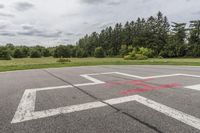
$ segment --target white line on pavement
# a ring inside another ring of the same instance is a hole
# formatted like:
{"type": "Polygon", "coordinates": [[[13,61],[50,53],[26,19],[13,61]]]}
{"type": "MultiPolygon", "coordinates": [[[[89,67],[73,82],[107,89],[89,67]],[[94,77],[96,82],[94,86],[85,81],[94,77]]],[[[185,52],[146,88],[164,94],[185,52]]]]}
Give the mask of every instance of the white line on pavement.
{"type": "Polygon", "coordinates": [[[196,90],[200,91],[200,84],[197,85],[187,86],[184,88],[196,90]]]}
{"type": "MultiPolygon", "coordinates": [[[[70,113],[87,110],[97,108],[108,106],[106,103],[111,104],[112,105],[124,103],[134,101],[136,101],[159,112],[164,114],[177,120],[200,130],[200,119],[182,112],[156,102],[138,95],[133,95],[135,96],[131,96],[116,98],[103,101],[105,102],[105,103],[101,102],[93,102],[76,105],[68,106],[55,109],[46,110],[44,111],[40,111],[34,112],[32,108],[28,108],[29,106],[29,103],[25,103],[28,107],[26,107],[26,111],[22,109],[13,119],[11,123],[17,123],[35,119],[43,118],[57,115],[61,114],[70,113]]],[[[25,98],[29,97],[29,95],[30,94],[26,93],[25,98]]]]}
{"type": "Polygon", "coordinates": [[[182,112],[161,104],[146,98],[142,97],[138,95],[136,97],[136,101],[155,110],[168,116],[173,118],[186,124],[200,130],[200,119],[195,117],[182,112]]]}
{"type": "MultiPolygon", "coordinates": [[[[178,74],[162,75],[145,77],[134,75],[118,72],[108,72],[106,73],[98,73],[81,75],[81,77],[83,77],[90,81],[93,81],[90,83],[86,83],[70,85],[59,86],[40,88],[29,89],[25,90],[19,105],[13,119],[10,123],[16,123],[30,120],[35,119],[43,118],[52,116],[64,113],[69,113],[79,111],[106,106],[108,106],[104,103],[100,102],[94,102],[77,105],[75,105],[64,107],[60,107],[60,108],[34,112],[35,107],[36,93],[38,91],[50,90],[57,89],[67,88],[75,86],[86,86],[102,84],[106,83],[90,76],[105,74],[117,74],[130,77],[142,79],[155,78],[159,78],[175,76],[187,76],[196,78],[200,78],[200,76],[196,75],[182,74],[178,74]]],[[[118,98],[107,100],[105,102],[113,105],[132,101],[136,101],[145,105],[149,107],[176,119],[180,121],[196,128],[199,129],[200,121],[199,119],[189,115],[185,114],[184,113],[171,108],[142,97],[140,96],[135,96],[137,95],[133,96],[118,98]]],[[[186,88],[197,90],[199,90],[200,85],[194,85],[196,86],[190,86],[186,88]]]]}

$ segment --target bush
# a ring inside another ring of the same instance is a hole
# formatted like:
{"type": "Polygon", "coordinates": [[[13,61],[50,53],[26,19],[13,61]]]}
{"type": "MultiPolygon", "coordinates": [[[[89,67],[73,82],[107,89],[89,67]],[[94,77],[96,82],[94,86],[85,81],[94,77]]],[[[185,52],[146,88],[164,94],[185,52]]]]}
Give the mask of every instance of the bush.
{"type": "Polygon", "coordinates": [[[152,50],[147,48],[142,47],[138,49],[140,50],[137,51],[137,54],[140,54],[146,56],[150,58],[153,57],[153,51],[152,50]]]}
{"type": "Polygon", "coordinates": [[[126,55],[125,57],[124,55],[124,60],[135,60],[133,59],[135,58],[130,55],[126,55]]]}
{"type": "Polygon", "coordinates": [[[71,60],[67,58],[61,58],[57,60],[57,62],[62,63],[71,62],[71,60]]]}
{"type": "Polygon", "coordinates": [[[105,56],[105,54],[102,47],[97,47],[95,50],[94,56],[97,58],[104,58],[105,56]]]}
{"type": "Polygon", "coordinates": [[[23,53],[21,49],[18,48],[14,50],[13,57],[16,58],[23,58],[24,57],[23,53]]]}
{"type": "Polygon", "coordinates": [[[32,50],[30,54],[30,57],[33,58],[41,58],[42,56],[40,52],[41,51],[36,50],[32,50]]]}
{"type": "Polygon", "coordinates": [[[145,60],[149,58],[147,57],[151,57],[152,53],[153,52],[149,49],[141,47],[142,48],[136,49],[135,49],[126,56],[124,56],[124,59],[127,60],[145,60]]]}
{"type": "Polygon", "coordinates": [[[23,54],[23,56],[24,58],[29,56],[30,52],[30,48],[26,46],[22,46],[20,47],[23,54]]]}
{"type": "Polygon", "coordinates": [[[124,56],[124,60],[147,60],[149,58],[147,56],[140,54],[136,54],[133,56],[130,55],[124,56]]]}
{"type": "Polygon", "coordinates": [[[9,50],[3,47],[0,47],[0,60],[11,60],[11,56],[9,50]]]}
{"type": "Polygon", "coordinates": [[[51,54],[49,50],[48,49],[44,49],[43,51],[43,55],[44,57],[48,57],[52,55],[51,54]]]}
{"type": "Polygon", "coordinates": [[[147,56],[140,54],[136,54],[134,58],[136,60],[147,60],[149,58],[147,56]]]}
{"type": "Polygon", "coordinates": [[[77,48],[76,53],[76,57],[81,58],[87,57],[87,55],[85,51],[81,48],[77,48]]]}
{"type": "Polygon", "coordinates": [[[126,55],[127,55],[128,51],[127,45],[122,45],[120,50],[120,54],[122,57],[126,55]]]}
{"type": "Polygon", "coordinates": [[[54,50],[54,55],[52,55],[56,58],[62,58],[60,57],[69,58],[71,55],[71,50],[69,46],[59,45],[61,46],[56,47],[55,52],[54,50]]]}

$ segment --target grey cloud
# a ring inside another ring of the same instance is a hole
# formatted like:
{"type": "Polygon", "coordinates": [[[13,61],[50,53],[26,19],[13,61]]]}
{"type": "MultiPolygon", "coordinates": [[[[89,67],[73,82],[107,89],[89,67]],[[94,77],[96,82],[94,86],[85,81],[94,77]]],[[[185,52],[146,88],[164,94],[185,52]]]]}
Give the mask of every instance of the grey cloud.
{"type": "Polygon", "coordinates": [[[0,13],[0,17],[15,17],[13,14],[5,13],[0,13]]]}
{"type": "Polygon", "coordinates": [[[60,37],[62,33],[62,31],[56,31],[58,32],[49,33],[43,32],[39,34],[36,35],[39,36],[50,38],[49,37],[51,38],[52,37],[60,37]]]}
{"type": "Polygon", "coordinates": [[[26,2],[20,2],[15,4],[15,9],[19,11],[26,11],[31,9],[35,6],[33,4],[26,2]]]}
{"type": "Polygon", "coordinates": [[[63,39],[64,42],[69,42],[71,40],[69,39],[63,39]]]}
{"type": "MultiPolygon", "coordinates": [[[[114,6],[121,4],[122,0],[118,0],[119,1],[113,0],[80,0],[84,3],[89,4],[94,4],[92,5],[99,4],[105,4],[109,5],[114,6]]],[[[124,1],[126,0],[123,0],[124,1]]]]}
{"type": "Polygon", "coordinates": [[[5,6],[2,4],[0,4],[0,9],[4,8],[5,6]]]}
{"type": "Polygon", "coordinates": [[[8,25],[0,25],[0,29],[5,29],[7,26],[8,25]]]}
{"type": "Polygon", "coordinates": [[[35,28],[31,25],[27,24],[23,24],[21,25],[24,30],[29,30],[35,28]]]}
{"type": "Polygon", "coordinates": [[[1,30],[4,29],[8,28],[11,24],[11,22],[7,20],[0,20],[0,28],[1,30]]]}
{"type": "Polygon", "coordinates": [[[78,36],[82,36],[84,34],[78,33],[74,35],[78,36]]]}
{"type": "Polygon", "coordinates": [[[200,10],[198,11],[192,12],[192,14],[196,15],[200,15],[200,10]]]}
{"type": "Polygon", "coordinates": [[[16,36],[16,34],[11,32],[5,31],[1,32],[0,31],[0,36],[11,36],[9,37],[13,36],[16,36]]]}
{"type": "Polygon", "coordinates": [[[107,4],[113,6],[120,5],[122,3],[120,1],[116,2],[112,1],[114,2],[110,2],[107,4]]]}
{"type": "Polygon", "coordinates": [[[47,38],[60,37],[62,33],[61,31],[52,32],[48,31],[44,31],[36,29],[30,29],[20,32],[18,32],[19,35],[32,36],[44,37],[47,38]]]}
{"type": "Polygon", "coordinates": [[[87,22],[83,22],[84,25],[90,24],[87,22]]]}
{"type": "Polygon", "coordinates": [[[103,3],[107,0],[80,0],[84,3],[91,4],[96,4],[103,3]]]}
{"type": "Polygon", "coordinates": [[[65,33],[65,35],[70,36],[74,35],[74,33],[65,33]]]}

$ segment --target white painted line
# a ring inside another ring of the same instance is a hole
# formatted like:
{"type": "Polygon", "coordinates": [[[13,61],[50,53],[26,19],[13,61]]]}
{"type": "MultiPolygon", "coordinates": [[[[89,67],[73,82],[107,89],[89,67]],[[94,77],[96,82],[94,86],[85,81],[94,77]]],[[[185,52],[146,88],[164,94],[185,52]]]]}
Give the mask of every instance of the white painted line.
{"type": "MultiPolygon", "coordinates": [[[[91,76],[104,75],[113,74],[117,72],[106,72],[104,73],[96,73],[86,74],[82,74],[85,75],[91,76]]],[[[82,76],[82,75],[81,74],[81,76],[82,76]]]]}
{"type": "Polygon", "coordinates": [[[180,74],[172,74],[168,75],[161,75],[155,76],[143,77],[145,79],[158,78],[170,77],[177,76],[183,76],[180,74]]]}
{"type": "Polygon", "coordinates": [[[101,83],[99,84],[104,83],[106,82],[104,82],[99,80],[92,77],[88,75],[80,75],[83,77],[93,82],[94,83],[101,83]]]}
{"type": "Polygon", "coordinates": [[[144,79],[146,77],[143,77],[135,75],[128,74],[119,72],[115,72],[115,74],[117,74],[121,75],[135,78],[144,79]]]}
{"type": "Polygon", "coordinates": [[[187,86],[184,88],[195,90],[200,91],[200,84],[197,85],[187,86]]]}
{"type": "Polygon", "coordinates": [[[35,90],[27,90],[29,89],[25,90],[24,95],[23,95],[19,105],[18,106],[17,111],[16,111],[13,119],[11,123],[15,123],[19,122],[19,120],[23,118],[24,116],[24,118],[29,115],[33,113],[31,112],[34,112],[35,108],[36,92],[35,90]]]}
{"type": "MultiPolygon", "coordinates": [[[[32,102],[28,101],[28,103],[22,103],[25,105],[20,105],[19,108],[22,109],[21,111],[16,114],[11,123],[17,123],[31,120],[36,119],[48,117],[57,115],[62,114],[70,113],[87,110],[97,108],[108,106],[106,103],[111,104],[112,105],[124,103],[134,101],[136,101],[159,112],[164,114],[177,120],[200,130],[200,119],[197,118],[193,116],[186,114],[182,112],[169,107],[156,102],[146,98],[136,95],[132,96],[130,96],[112,99],[106,100],[104,101],[105,103],[99,102],[93,102],[76,105],[68,106],[55,109],[46,110],[44,111],[40,111],[34,112],[33,109],[29,104],[33,104],[32,102]],[[26,105],[27,106],[24,111],[24,107],[20,108],[20,106],[24,106],[26,105]],[[27,108],[30,107],[32,108],[27,108]]],[[[28,98],[30,93],[26,93],[23,98],[28,98]]]]}
{"type": "Polygon", "coordinates": [[[197,78],[200,78],[200,76],[199,75],[195,75],[185,74],[180,74],[180,76],[185,76],[197,78]]]}
{"type": "Polygon", "coordinates": [[[136,97],[136,101],[155,110],[164,114],[175,119],[184,123],[195,128],[200,130],[200,119],[195,117],[182,112],[161,104],[151,100],[137,95],[136,97]]]}
{"type": "MultiPolygon", "coordinates": [[[[181,74],[162,75],[156,76],[144,77],[118,72],[109,72],[105,73],[100,73],[90,74],[80,75],[86,79],[92,81],[91,83],[87,83],[70,85],[58,86],[41,88],[29,89],[25,90],[24,94],[23,95],[13,119],[11,123],[16,123],[25,121],[35,119],[43,118],[60,114],[64,113],[68,113],[85,110],[95,108],[106,106],[108,106],[106,104],[99,102],[95,102],[78,105],[69,106],[65,107],[59,107],[61,108],[47,110],[34,112],[35,107],[36,93],[38,91],[50,90],[57,89],[67,88],[75,86],[89,86],[93,85],[104,84],[105,82],[99,80],[92,77],[90,76],[105,74],[117,74],[125,76],[137,78],[141,79],[156,78],[168,77],[175,76],[187,76],[191,77],[200,78],[200,76],[197,75],[181,74]]],[[[194,127],[198,127],[196,126],[199,125],[199,119],[193,117],[176,110],[168,107],[164,105],[160,106],[158,106],[162,104],[156,103],[152,103],[154,102],[139,96],[128,96],[130,97],[117,98],[104,101],[112,105],[116,104],[128,102],[133,101],[137,101],[145,105],[165,114],[194,127]],[[165,112],[166,109],[171,109],[170,112],[165,112]],[[196,125],[191,123],[193,122],[191,121],[195,121],[196,125]],[[187,119],[189,123],[187,123],[185,119],[187,119]],[[150,101],[151,104],[146,104],[150,101]],[[184,115],[184,118],[179,117],[184,115]],[[177,113],[181,113],[180,115],[177,113]]],[[[199,85],[194,87],[195,86],[189,88],[191,89],[192,88],[198,90],[199,85]]]]}
{"type": "Polygon", "coordinates": [[[29,113],[24,112],[20,114],[15,114],[15,116],[12,121],[11,123],[18,123],[31,120],[43,118],[49,117],[61,114],[70,113],[80,111],[96,108],[107,106],[107,105],[101,102],[90,102],[92,103],[87,103],[78,105],[74,105],[70,106],[62,107],[54,109],[51,109],[42,111],[30,112],[29,110],[29,113]]]}
{"type": "MultiPolygon", "coordinates": [[[[159,78],[169,77],[176,76],[187,76],[196,78],[200,78],[200,76],[196,75],[182,74],[177,74],[163,75],[153,76],[145,77],[134,75],[118,72],[109,72],[105,73],[97,73],[91,74],[79,75],[84,78],[85,78],[90,81],[92,81],[92,83],[85,83],[79,84],[75,84],[73,85],[79,87],[84,86],[88,86],[102,84],[106,83],[103,81],[101,81],[90,76],[100,75],[107,74],[117,74],[125,76],[130,77],[141,79],[159,78]]],[[[34,88],[33,90],[41,91],[48,90],[59,89],[72,87],[74,86],[69,85],[65,85],[63,86],[48,87],[40,88],[34,88]]]]}
{"type": "Polygon", "coordinates": [[[50,87],[40,88],[30,89],[33,90],[40,91],[51,90],[60,89],[74,87],[71,85],[63,85],[65,86],[60,86],[50,87]]]}

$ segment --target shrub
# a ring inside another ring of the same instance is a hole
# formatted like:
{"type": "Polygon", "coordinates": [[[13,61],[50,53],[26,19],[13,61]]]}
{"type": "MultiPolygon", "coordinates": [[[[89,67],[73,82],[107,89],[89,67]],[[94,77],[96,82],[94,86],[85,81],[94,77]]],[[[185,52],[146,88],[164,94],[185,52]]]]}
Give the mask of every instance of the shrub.
{"type": "Polygon", "coordinates": [[[150,58],[153,57],[153,51],[152,50],[147,48],[142,47],[140,48],[139,49],[137,53],[138,54],[140,54],[146,56],[150,58]]]}
{"type": "Polygon", "coordinates": [[[134,58],[136,60],[147,60],[149,58],[147,56],[140,54],[136,54],[134,58]]]}
{"type": "Polygon", "coordinates": [[[149,58],[147,57],[151,57],[152,53],[152,50],[145,48],[142,47],[138,49],[135,49],[126,56],[124,56],[124,59],[127,60],[145,60],[149,58]]]}
{"type": "Polygon", "coordinates": [[[127,55],[128,51],[127,45],[122,45],[120,51],[120,55],[123,56],[127,55]]]}
{"type": "Polygon", "coordinates": [[[105,56],[105,54],[102,47],[97,47],[95,50],[94,56],[97,58],[104,58],[105,56]]]}
{"type": "Polygon", "coordinates": [[[60,57],[69,58],[71,55],[71,50],[69,46],[59,45],[61,46],[56,47],[55,52],[54,50],[54,55],[52,55],[56,58],[62,58],[60,57]]]}
{"type": "Polygon", "coordinates": [[[9,50],[3,47],[0,47],[0,60],[11,60],[11,56],[9,50]]]}
{"type": "Polygon", "coordinates": [[[41,58],[42,55],[41,55],[40,51],[36,50],[32,50],[30,54],[30,57],[33,58],[41,58]]]}
{"type": "Polygon", "coordinates": [[[18,48],[14,50],[13,57],[16,58],[23,58],[24,57],[23,53],[21,49],[18,48]]]}
{"type": "Polygon", "coordinates": [[[77,48],[76,53],[76,57],[82,58],[87,57],[87,55],[85,51],[81,48],[77,48]]]}
{"type": "Polygon", "coordinates": [[[158,56],[155,58],[162,59],[164,58],[162,56],[158,56]]]}
{"type": "Polygon", "coordinates": [[[62,63],[71,62],[71,60],[67,58],[61,58],[57,60],[57,62],[62,63]]]}
{"type": "Polygon", "coordinates": [[[48,49],[44,49],[43,51],[43,55],[44,57],[48,57],[52,55],[51,54],[49,50],[48,49]]]}
{"type": "Polygon", "coordinates": [[[136,54],[133,56],[130,55],[124,56],[124,60],[147,60],[149,58],[147,56],[140,54],[136,54]]]}
{"type": "Polygon", "coordinates": [[[20,47],[23,54],[23,56],[24,58],[29,56],[30,52],[30,48],[26,46],[22,46],[20,47]]]}
{"type": "Polygon", "coordinates": [[[134,60],[134,58],[130,55],[126,55],[125,57],[124,55],[124,60],[134,60]]]}
{"type": "Polygon", "coordinates": [[[130,52],[134,50],[132,45],[128,46],[128,52],[130,52]]]}

